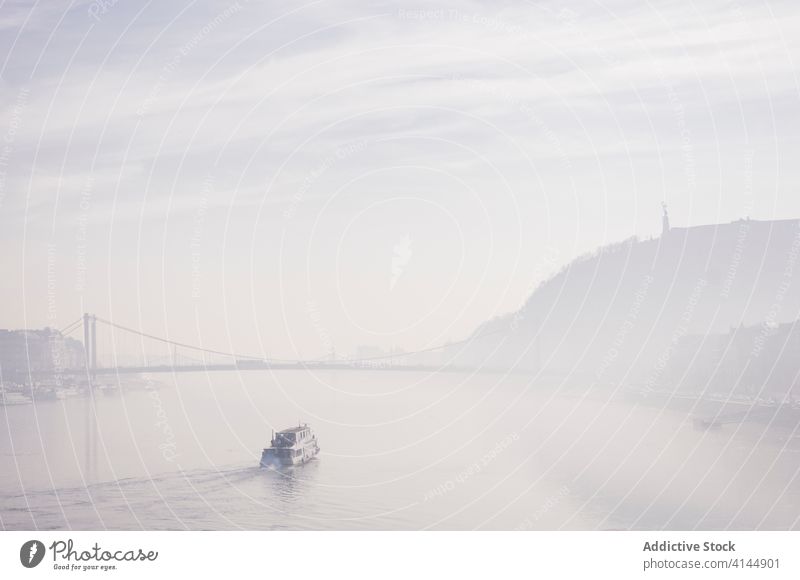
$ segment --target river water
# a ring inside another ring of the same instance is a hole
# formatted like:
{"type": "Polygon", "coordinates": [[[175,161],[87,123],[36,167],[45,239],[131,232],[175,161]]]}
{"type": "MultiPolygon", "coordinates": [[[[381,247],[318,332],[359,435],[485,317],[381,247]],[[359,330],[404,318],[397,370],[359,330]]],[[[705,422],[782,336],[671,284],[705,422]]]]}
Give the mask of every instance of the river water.
{"type": "Polygon", "coordinates": [[[0,525],[5,529],[729,529],[792,529],[800,527],[800,444],[792,427],[747,423],[703,432],[692,428],[691,413],[563,388],[557,381],[488,374],[357,371],[299,371],[163,374],[135,387],[108,390],[96,395],[0,408],[0,525]],[[290,426],[307,421],[317,433],[322,451],[319,458],[304,466],[274,472],[257,467],[262,447],[268,444],[271,429],[290,426]]]}

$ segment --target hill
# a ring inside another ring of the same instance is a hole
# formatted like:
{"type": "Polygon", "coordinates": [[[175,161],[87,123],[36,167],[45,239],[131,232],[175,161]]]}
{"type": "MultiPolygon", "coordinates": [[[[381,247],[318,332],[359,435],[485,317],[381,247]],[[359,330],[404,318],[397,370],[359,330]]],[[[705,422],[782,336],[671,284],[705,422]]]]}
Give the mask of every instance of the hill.
{"type": "Polygon", "coordinates": [[[644,240],[632,238],[577,259],[539,286],[519,310],[482,324],[467,343],[448,348],[444,359],[457,365],[505,370],[531,370],[590,379],[596,382],[660,382],[680,340],[686,336],[729,332],[734,327],[791,322],[800,318],[800,220],[758,221],[748,219],[726,224],[671,229],[659,238],[644,240]]]}

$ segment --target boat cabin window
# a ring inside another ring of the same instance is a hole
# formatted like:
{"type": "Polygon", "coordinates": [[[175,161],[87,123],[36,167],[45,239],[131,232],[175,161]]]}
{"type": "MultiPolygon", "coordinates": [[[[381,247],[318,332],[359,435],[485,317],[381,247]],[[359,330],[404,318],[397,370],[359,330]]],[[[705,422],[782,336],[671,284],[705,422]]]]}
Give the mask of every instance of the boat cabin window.
{"type": "Polygon", "coordinates": [[[290,445],[294,443],[296,439],[295,433],[278,433],[276,439],[279,444],[290,445]]]}

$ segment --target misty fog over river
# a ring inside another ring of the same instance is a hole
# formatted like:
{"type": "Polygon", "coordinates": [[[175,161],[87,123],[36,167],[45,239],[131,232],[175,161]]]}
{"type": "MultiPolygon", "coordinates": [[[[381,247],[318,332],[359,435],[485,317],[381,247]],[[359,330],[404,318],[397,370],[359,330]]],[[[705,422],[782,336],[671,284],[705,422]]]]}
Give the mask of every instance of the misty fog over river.
{"type": "Polygon", "coordinates": [[[691,419],[701,410],[639,401],[609,390],[595,393],[524,375],[366,371],[303,371],[157,374],[149,385],[85,398],[76,397],[1,408],[0,427],[7,435],[0,444],[0,511],[3,529],[778,529],[797,529],[800,516],[800,441],[791,427],[757,422],[730,424],[714,430],[696,430],[691,419]],[[259,468],[261,448],[268,445],[271,430],[288,427],[300,421],[308,422],[319,437],[321,456],[304,466],[275,471],[259,468]]]}

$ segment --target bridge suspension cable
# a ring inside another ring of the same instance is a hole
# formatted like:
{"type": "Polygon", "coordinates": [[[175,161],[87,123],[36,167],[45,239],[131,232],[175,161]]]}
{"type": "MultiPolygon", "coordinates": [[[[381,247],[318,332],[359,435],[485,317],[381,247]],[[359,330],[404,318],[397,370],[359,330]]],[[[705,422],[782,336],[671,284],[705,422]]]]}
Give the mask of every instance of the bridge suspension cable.
{"type": "Polygon", "coordinates": [[[264,356],[245,355],[201,347],[168,339],[147,333],[131,328],[97,317],[96,318],[97,321],[118,329],[136,334],[140,336],[168,344],[202,352],[229,357],[237,359],[265,360],[264,356]]]}
{"type": "MultiPolygon", "coordinates": [[[[94,318],[98,321],[120,330],[132,333],[140,336],[167,344],[196,351],[228,357],[238,360],[272,361],[286,363],[308,363],[327,362],[326,358],[306,359],[286,359],[261,356],[240,354],[202,347],[168,339],[147,333],[95,316],[94,318]]],[[[395,353],[352,359],[353,362],[383,360],[415,355],[439,350],[443,348],[457,346],[487,337],[502,332],[507,332],[507,328],[500,328],[475,336],[471,336],[462,340],[439,345],[414,351],[395,353]]],[[[77,325],[70,332],[79,327],[77,325]]],[[[78,319],[78,324],[83,319],[78,319]]]]}
{"type": "Polygon", "coordinates": [[[69,324],[59,331],[62,335],[66,336],[70,334],[75,331],[79,327],[82,322],[83,318],[81,317],[69,324]]]}

